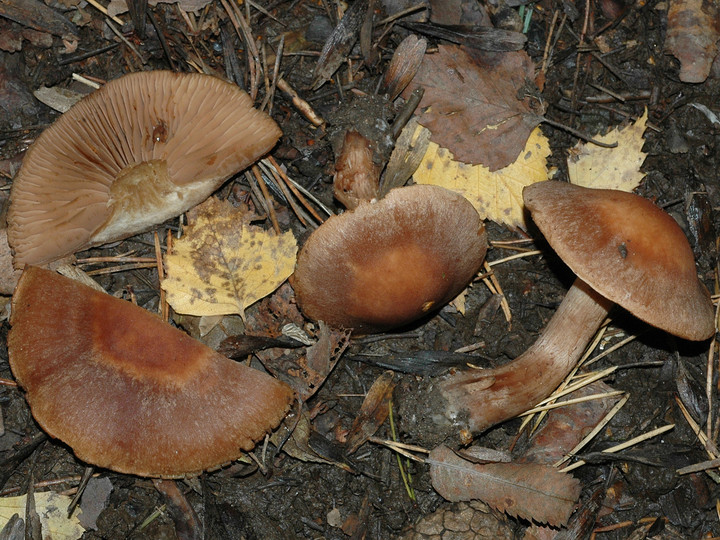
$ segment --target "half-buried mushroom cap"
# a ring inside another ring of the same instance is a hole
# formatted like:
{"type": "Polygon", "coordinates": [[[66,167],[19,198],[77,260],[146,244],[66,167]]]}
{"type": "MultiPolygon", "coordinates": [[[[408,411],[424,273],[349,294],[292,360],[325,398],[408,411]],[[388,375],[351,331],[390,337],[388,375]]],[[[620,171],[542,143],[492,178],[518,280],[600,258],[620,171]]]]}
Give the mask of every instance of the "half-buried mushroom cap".
{"type": "Polygon", "coordinates": [[[44,430],[68,444],[80,459],[92,464],[125,473],[158,477],[182,477],[219,466],[237,458],[283,419],[294,394],[288,386],[259,371],[227,359],[141,308],[41,268],[28,266],[20,280],[12,302],[11,329],[8,338],[10,363],[17,381],[25,390],[33,415],[44,430]]]}
{"type": "Polygon", "coordinates": [[[524,189],[524,199],[533,219],[549,243],[567,265],[596,291],[648,323],[685,339],[704,340],[714,334],[714,310],[707,288],[699,281],[692,251],[683,232],[671,216],[646,199],[624,191],[590,189],[562,182],[547,181],[531,185],[524,189]]]}
{"type": "Polygon", "coordinates": [[[324,321],[334,327],[351,328],[359,333],[376,332],[408,324],[441,307],[462,291],[477,273],[484,259],[487,246],[484,226],[472,204],[458,194],[436,186],[417,185],[393,190],[382,200],[362,204],[354,211],[330,218],[312,234],[299,253],[296,268],[291,280],[300,307],[309,318],[324,321]]]}
{"type": "Polygon", "coordinates": [[[150,71],[127,75],[110,82],[79,102],[42,133],[28,151],[12,187],[8,216],[9,242],[15,253],[15,267],[43,263],[84,248],[124,238],[143,231],[181,213],[202,201],[233,174],[246,167],[272,148],[282,132],[269,116],[253,108],[250,98],[236,86],[211,76],[199,74],[180,74],[167,71],[150,71]]]}

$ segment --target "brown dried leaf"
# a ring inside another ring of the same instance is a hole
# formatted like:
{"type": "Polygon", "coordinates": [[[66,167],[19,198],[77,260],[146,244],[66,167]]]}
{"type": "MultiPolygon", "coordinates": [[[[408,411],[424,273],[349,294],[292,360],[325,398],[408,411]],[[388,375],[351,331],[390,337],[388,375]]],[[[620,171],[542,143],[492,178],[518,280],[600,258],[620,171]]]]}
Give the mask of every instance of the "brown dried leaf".
{"type": "Polygon", "coordinates": [[[349,331],[332,330],[325,323],[321,322],[318,341],[307,349],[306,354],[289,354],[279,357],[262,354],[258,355],[267,369],[275,376],[287,383],[296,391],[301,400],[305,401],[316,392],[334,368],[342,354],[349,344],[349,331]]]}
{"type": "Polygon", "coordinates": [[[400,44],[395,51],[385,73],[380,93],[384,93],[388,94],[388,100],[393,101],[401,93],[414,77],[422,62],[427,46],[427,40],[420,38],[413,34],[409,34],[400,44]]]}
{"type": "Polygon", "coordinates": [[[54,9],[45,5],[44,3],[38,0],[5,0],[0,3],[0,16],[14,21],[24,26],[43,32],[70,39],[80,35],[77,27],[66,17],[54,9]]]}
{"type": "Polygon", "coordinates": [[[376,379],[366,395],[360,410],[353,423],[349,432],[346,444],[348,454],[354,453],[368,438],[372,436],[388,417],[390,404],[395,384],[393,380],[394,372],[386,371],[376,379]]]}
{"type": "Polygon", "coordinates": [[[718,41],[720,37],[720,5],[712,0],[671,0],[669,4],[668,19],[668,26],[665,49],[679,60],[681,64],[679,75],[681,81],[689,83],[700,83],[706,80],[709,74],[713,61],[718,54],[718,41]]]}
{"type": "MultiPolygon", "coordinates": [[[[555,463],[574,448],[588,433],[593,430],[608,412],[621,398],[617,395],[568,405],[551,410],[542,426],[533,435],[530,446],[523,454],[522,458],[523,462],[530,462],[550,464],[555,463]]],[[[577,390],[568,395],[565,399],[572,399],[597,394],[612,392],[613,389],[601,381],[596,381],[577,390]]]]}
{"type": "Polygon", "coordinates": [[[325,43],[315,68],[312,89],[316,90],[330,78],[343,62],[357,39],[361,27],[365,17],[369,15],[368,10],[369,0],[356,0],[349,7],[342,18],[325,43]]]}
{"type": "Polygon", "coordinates": [[[479,499],[497,509],[513,516],[557,526],[566,524],[574,508],[580,493],[580,482],[571,476],[547,465],[506,463],[474,464],[461,458],[444,445],[432,450],[427,461],[431,464],[431,478],[434,489],[443,497],[452,502],[479,499]]]}
{"type": "Polygon", "coordinates": [[[535,101],[525,95],[533,92],[534,66],[526,52],[490,53],[479,54],[458,46],[439,45],[437,54],[426,54],[418,73],[405,91],[405,96],[420,85],[426,90],[418,109],[425,109],[418,121],[432,132],[431,140],[452,152],[456,160],[472,164],[481,164],[493,171],[506,167],[517,159],[533,129],[541,122],[542,118],[531,106],[535,101]]]}
{"type": "Polygon", "coordinates": [[[334,460],[330,457],[318,452],[312,448],[310,442],[313,438],[318,436],[314,429],[306,411],[301,410],[299,419],[295,413],[290,413],[278,429],[271,435],[270,442],[277,447],[281,446],[283,452],[294,458],[304,462],[312,462],[317,463],[332,464],[349,471],[349,465],[334,460]]]}

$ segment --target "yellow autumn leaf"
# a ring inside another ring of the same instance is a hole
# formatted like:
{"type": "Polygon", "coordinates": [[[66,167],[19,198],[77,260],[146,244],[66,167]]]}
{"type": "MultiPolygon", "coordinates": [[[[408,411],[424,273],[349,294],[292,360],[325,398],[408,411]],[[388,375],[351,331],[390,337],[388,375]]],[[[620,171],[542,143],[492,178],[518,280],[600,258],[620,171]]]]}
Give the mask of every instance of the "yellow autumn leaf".
{"type": "MultiPolygon", "coordinates": [[[[49,491],[34,494],[36,511],[40,519],[43,538],[51,538],[55,540],[75,540],[81,537],[85,531],[81,525],[75,513],[68,518],[68,508],[72,498],[68,496],[49,491]]],[[[0,529],[17,513],[21,518],[25,519],[27,495],[0,498],[0,529]]]]}
{"type": "Polygon", "coordinates": [[[173,252],[166,257],[167,277],[162,283],[169,303],[177,313],[201,316],[240,314],[243,318],[245,309],[258,300],[270,294],[286,280],[294,269],[297,247],[296,240],[290,231],[279,235],[250,224],[247,210],[236,208],[226,201],[211,198],[196,208],[196,218],[184,229],[185,235],[174,244],[173,252]]]}
{"type": "Polygon", "coordinates": [[[457,192],[464,196],[472,203],[483,219],[490,219],[498,223],[513,227],[526,227],[522,190],[525,186],[547,179],[547,158],[550,154],[549,142],[539,128],[535,128],[528,139],[524,149],[514,163],[502,169],[492,172],[488,168],[481,165],[472,165],[455,161],[450,151],[430,141],[428,149],[414,176],[415,183],[438,185],[457,192]]]}
{"type": "Polygon", "coordinates": [[[645,175],[640,170],[646,156],[642,149],[644,142],[643,135],[646,129],[647,113],[647,108],[644,114],[632,124],[611,130],[607,134],[593,137],[601,142],[610,143],[617,142],[617,146],[613,148],[604,148],[591,143],[581,143],[572,149],[568,158],[568,169],[569,179],[571,183],[586,187],[600,189],[613,189],[627,191],[631,191],[638,187],[645,175]]]}

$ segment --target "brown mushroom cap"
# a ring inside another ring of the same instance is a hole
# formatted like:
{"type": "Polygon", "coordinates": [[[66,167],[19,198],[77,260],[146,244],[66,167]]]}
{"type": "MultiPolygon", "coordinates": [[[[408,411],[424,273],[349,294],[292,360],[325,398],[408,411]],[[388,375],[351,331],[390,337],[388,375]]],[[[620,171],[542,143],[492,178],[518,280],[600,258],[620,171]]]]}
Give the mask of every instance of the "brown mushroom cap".
{"type": "Polygon", "coordinates": [[[299,253],[296,268],[291,280],[300,307],[309,318],[324,321],[334,327],[350,328],[363,333],[381,331],[409,323],[439,308],[462,291],[477,273],[483,261],[487,246],[484,226],[472,204],[458,194],[437,186],[417,185],[393,190],[384,199],[362,204],[354,211],[330,218],[312,234],[299,253]]]}
{"type": "Polygon", "coordinates": [[[703,340],[713,335],[715,330],[713,305],[706,287],[699,281],[692,251],[684,234],[673,218],[649,201],[635,194],[613,190],[590,189],[558,181],[545,181],[526,187],[523,193],[525,204],[531,212],[534,221],[552,247],[572,270],[598,292],[650,324],[686,339],[703,340]]]}
{"type": "Polygon", "coordinates": [[[259,371],[225,358],[143,309],[41,268],[28,266],[20,280],[12,302],[11,329],[8,338],[10,365],[17,380],[24,389],[34,417],[46,432],[68,444],[80,459],[92,464],[125,473],[144,476],[177,477],[198,473],[236,459],[282,420],[294,395],[288,386],[259,371]]]}
{"type": "Polygon", "coordinates": [[[120,239],[138,233],[181,213],[205,199],[229,177],[250,164],[272,148],[282,132],[269,116],[253,108],[250,98],[236,86],[209,75],[175,73],[167,71],[149,71],[130,74],[110,82],[80,101],[40,135],[28,151],[12,187],[8,216],[10,245],[15,251],[15,267],[46,262],[81,249],[120,239]]]}

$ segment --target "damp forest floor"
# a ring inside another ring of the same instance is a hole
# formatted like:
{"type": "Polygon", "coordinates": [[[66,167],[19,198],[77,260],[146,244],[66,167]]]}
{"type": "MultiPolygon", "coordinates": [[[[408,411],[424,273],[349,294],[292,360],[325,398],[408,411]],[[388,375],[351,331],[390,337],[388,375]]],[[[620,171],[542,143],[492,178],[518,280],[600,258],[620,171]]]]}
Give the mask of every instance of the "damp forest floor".
{"type": "MultiPolygon", "coordinates": [[[[341,444],[373,382],[399,359],[420,351],[454,351],[471,345],[480,366],[507,362],[525,351],[548,322],[574,277],[543,241],[523,245],[543,253],[492,266],[509,309],[510,321],[491,291],[479,280],[468,291],[464,316],[448,306],[432,318],[399,333],[354,339],[317,393],[304,406],[311,412],[313,453],[327,458],[327,463],[300,460],[261,444],[254,452],[262,467],[251,460],[178,483],[199,520],[205,539],[261,539],[522,538],[529,521],[516,520],[475,503],[468,505],[447,502],[433,490],[426,465],[401,460],[410,480],[403,479],[396,454],[385,446],[366,441],[348,461],[341,444]]],[[[712,77],[700,85],[680,82],[677,60],[664,53],[667,3],[654,1],[631,3],[541,1],[528,19],[526,53],[540,65],[554,16],[572,14],[553,41],[554,53],[540,97],[553,119],[588,134],[599,133],[648,112],[643,183],[637,191],[669,212],[684,229],[696,256],[699,274],[711,292],[717,292],[720,191],[720,128],[694,105],[716,110],[720,80],[712,77]],[[610,59],[625,75],[622,80],[576,44],[589,8],[589,22],[621,45],[610,59]],[[597,87],[615,89],[627,99],[586,99],[601,94],[597,87]]],[[[620,366],[603,381],[630,396],[625,406],[583,451],[588,463],[572,472],[583,483],[582,504],[600,487],[603,496],[581,536],[612,540],[630,538],[720,538],[720,486],[715,475],[698,472],[679,476],[677,469],[707,460],[709,455],[677,405],[681,401],[705,432],[705,421],[720,418],[717,373],[707,381],[710,344],[674,340],[617,309],[599,349],[606,349],[632,335],[639,336],[601,359],[596,367],[620,366]],[[676,427],[611,458],[598,456],[599,451],[668,423],[676,427]]],[[[0,34],[21,36],[14,52],[0,51],[0,202],[6,210],[10,185],[26,148],[60,113],[34,99],[32,92],[43,85],[83,89],[72,74],[108,81],[128,72],[151,69],[199,70],[247,83],[248,64],[244,44],[230,24],[222,1],[213,1],[190,15],[171,2],[148,7],[154,19],[141,38],[127,13],[119,15],[126,25],[108,29],[105,16],[88,4],[60,0],[48,4],[79,24],[78,46],[71,54],[61,39],[0,18],[0,34]]],[[[331,118],[343,111],[345,123],[368,121],[346,110],[355,90],[372,94],[397,45],[409,32],[399,24],[377,23],[415,4],[392,0],[375,2],[372,40],[380,54],[373,65],[363,65],[360,49],[352,49],[331,81],[313,91],[312,74],[320,50],[335,25],[336,1],[250,1],[248,25],[268,56],[283,35],[286,49],[279,71],[320,116],[331,118]]],[[[7,496],[48,489],[73,494],[86,467],[63,443],[42,437],[19,388],[0,385],[0,408],[4,425],[0,441],[0,491],[7,496]]],[[[95,477],[109,479],[112,490],[84,539],[166,539],[199,537],[187,510],[175,509],[148,479],[96,470],[95,477]]],[[[314,127],[279,89],[273,94],[271,114],[285,133],[272,154],[293,179],[336,212],[342,208],[332,197],[333,151],[328,131],[314,127]]],[[[160,293],[157,269],[107,263],[86,268],[108,292],[129,297],[130,290],[141,306],[156,312],[160,293]]],[[[528,436],[515,418],[477,437],[474,444],[498,449],[521,448],[528,436]]],[[[154,257],[153,236],[150,232],[113,245],[76,254],[76,258],[112,257],[132,250],[138,257],[154,257]]],[[[578,139],[566,131],[543,124],[542,129],[550,141],[555,179],[567,179],[565,158],[578,139]]],[[[411,366],[396,366],[393,411],[424,400],[411,366]]],[[[281,227],[294,230],[301,242],[305,231],[290,208],[275,198],[281,227]]],[[[490,222],[486,225],[491,244],[528,238],[524,234],[490,222]]],[[[4,344],[9,327],[7,317],[0,327],[0,377],[13,381],[4,344]]],[[[242,174],[221,188],[221,196],[239,198],[250,190],[242,174]]],[[[393,417],[398,440],[413,445],[426,438],[405,430],[396,411],[393,417]]],[[[478,3],[455,1],[442,8],[458,14],[485,8],[478,3]]],[[[487,260],[498,260],[515,252],[491,245],[487,260]]],[[[394,438],[387,420],[374,435],[381,440],[394,438]]],[[[160,238],[179,227],[176,219],[157,228],[160,238]]],[[[420,8],[408,14],[418,20],[426,11],[420,8]]],[[[258,103],[264,99],[266,88],[260,85],[258,103]]],[[[438,11],[445,2],[428,2],[438,11]]],[[[717,437],[717,424],[708,430],[717,437]]]]}

